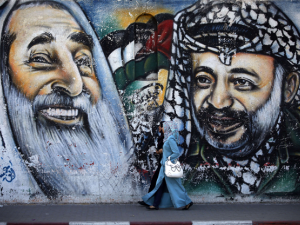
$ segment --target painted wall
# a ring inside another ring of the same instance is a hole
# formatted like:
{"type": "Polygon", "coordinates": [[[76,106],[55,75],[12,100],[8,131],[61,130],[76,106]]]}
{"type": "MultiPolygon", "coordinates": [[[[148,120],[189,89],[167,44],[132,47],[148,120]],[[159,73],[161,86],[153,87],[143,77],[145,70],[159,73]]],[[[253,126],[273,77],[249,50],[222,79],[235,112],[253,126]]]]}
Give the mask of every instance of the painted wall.
{"type": "Polygon", "coordinates": [[[0,182],[0,203],[92,203],[137,202],[148,190],[151,179],[158,164],[159,155],[155,153],[159,136],[158,127],[160,121],[174,120],[177,124],[180,132],[180,161],[184,169],[183,183],[193,202],[258,202],[299,201],[300,191],[299,93],[300,71],[299,1],[256,2],[195,0],[179,1],[114,0],[110,1],[27,1],[19,2],[2,0],[0,4],[1,53],[0,128],[1,135],[0,182]]]}

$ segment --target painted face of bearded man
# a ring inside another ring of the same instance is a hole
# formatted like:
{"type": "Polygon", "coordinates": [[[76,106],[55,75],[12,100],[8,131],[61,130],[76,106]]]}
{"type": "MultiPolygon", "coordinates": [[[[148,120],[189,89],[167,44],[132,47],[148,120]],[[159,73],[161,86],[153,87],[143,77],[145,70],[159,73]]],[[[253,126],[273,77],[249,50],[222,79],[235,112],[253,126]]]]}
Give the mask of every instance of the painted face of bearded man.
{"type": "MultiPolygon", "coordinates": [[[[3,85],[8,108],[8,113],[14,135],[22,153],[36,180],[45,194],[50,198],[55,198],[60,195],[85,195],[98,194],[107,191],[99,188],[98,184],[110,178],[109,174],[120,175],[126,172],[125,155],[129,142],[125,143],[123,127],[127,124],[121,124],[116,115],[113,108],[105,101],[99,80],[103,74],[97,74],[96,65],[99,60],[94,58],[93,52],[97,39],[86,33],[75,19],[62,5],[51,2],[37,3],[20,5],[11,15],[6,26],[6,38],[8,45],[4,47],[6,55],[6,73],[3,73],[3,85]]],[[[107,63],[102,62],[101,66],[107,63]]]]}
{"type": "MultiPolygon", "coordinates": [[[[246,53],[238,53],[233,59],[231,65],[227,66],[221,63],[217,55],[212,53],[192,53],[193,65],[193,69],[194,73],[192,77],[191,99],[195,114],[195,118],[198,123],[198,129],[200,133],[210,145],[217,149],[224,154],[243,157],[256,150],[276,124],[280,113],[280,108],[282,101],[282,89],[283,71],[280,67],[274,68],[274,58],[263,55],[257,55],[246,53]]],[[[291,95],[295,95],[296,85],[298,82],[298,77],[295,73],[290,75],[290,81],[291,85],[286,84],[284,92],[289,93],[283,97],[286,103],[292,100],[291,95]]]]}

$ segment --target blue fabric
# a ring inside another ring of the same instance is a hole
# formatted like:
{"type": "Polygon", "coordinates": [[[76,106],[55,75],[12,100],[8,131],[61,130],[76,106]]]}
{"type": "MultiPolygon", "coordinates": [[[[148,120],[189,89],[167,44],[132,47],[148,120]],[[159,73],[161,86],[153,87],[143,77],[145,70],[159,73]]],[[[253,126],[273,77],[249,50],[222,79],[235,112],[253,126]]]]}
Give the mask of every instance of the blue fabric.
{"type": "Polygon", "coordinates": [[[170,156],[172,162],[179,157],[179,150],[174,136],[172,134],[163,145],[163,154],[161,162],[161,167],[155,188],[150,192],[142,197],[143,201],[149,205],[153,205],[154,201],[154,197],[156,192],[162,183],[164,178],[167,186],[168,192],[164,192],[160,203],[159,208],[164,208],[173,207],[178,208],[183,207],[190,203],[191,201],[186,192],[182,184],[181,178],[170,178],[164,175],[165,166],[165,162],[169,156],[170,156]]]}
{"type": "Polygon", "coordinates": [[[177,123],[174,121],[166,121],[166,123],[165,121],[163,125],[164,131],[164,142],[166,142],[166,141],[169,137],[173,135],[177,144],[179,144],[179,133],[177,123]]]}

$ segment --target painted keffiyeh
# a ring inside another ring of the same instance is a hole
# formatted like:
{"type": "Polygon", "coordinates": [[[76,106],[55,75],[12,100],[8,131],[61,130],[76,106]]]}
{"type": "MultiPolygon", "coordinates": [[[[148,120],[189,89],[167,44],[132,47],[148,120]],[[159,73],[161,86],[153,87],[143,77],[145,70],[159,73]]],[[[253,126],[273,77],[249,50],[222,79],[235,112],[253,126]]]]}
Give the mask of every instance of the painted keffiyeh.
{"type": "Polygon", "coordinates": [[[164,122],[163,126],[164,130],[164,140],[162,141],[166,142],[169,137],[173,135],[175,139],[177,144],[179,143],[179,135],[178,128],[176,123],[172,121],[166,121],[168,122],[164,122]]]}
{"type": "Polygon", "coordinates": [[[265,177],[268,172],[268,167],[271,165],[276,165],[276,158],[272,157],[272,154],[275,148],[279,143],[279,136],[283,134],[280,131],[280,127],[283,122],[283,113],[281,112],[276,125],[267,140],[256,152],[251,158],[240,160],[234,160],[225,156],[218,156],[213,158],[213,162],[215,162],[210,165],[214,168],[218,168],[222,171],[226,171],[226,176],[228,177],[228,181],[234,191],[243,194],[252,194],[257,193],[263,177],[265,177]]]}
{"type": "MultiPolygon", "coordinates": [[[[227,0],[202,0],[183,10],[175,16],[173,28],[173,37],[171,61],[168,84],[164,102],[165,112],[163,120],[173,120],[178,124],[180,136],[180,149],[182,153],[186,154],[191,138],[192,117],[195,117],[190,101],[190,87],[192,70],[190,52],[211,52],[217,54],[221,62],[226,65],[230,65],[232,57],[235,53],[242,52],[262,54],[283,59],[296,71],[299,71],[300,51],[300,43],[299,34],[293,23],[288,19],[286,15],[271,2],[262,2],[227,0]]],[[[299,105],[299,90],[294,102],[299,105]]],[[[195,125],[199,127],[197,120],[194,120],[195,125]]]]}

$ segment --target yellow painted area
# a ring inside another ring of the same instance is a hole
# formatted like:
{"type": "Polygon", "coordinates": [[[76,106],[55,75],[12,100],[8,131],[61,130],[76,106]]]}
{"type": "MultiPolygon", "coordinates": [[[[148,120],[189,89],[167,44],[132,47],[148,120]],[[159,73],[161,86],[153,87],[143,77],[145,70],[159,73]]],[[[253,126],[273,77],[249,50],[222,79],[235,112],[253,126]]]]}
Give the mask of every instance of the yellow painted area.
{"type": "Polygon", "coordinates": [[[136,8],[132,9],[117,9],[112,16],[118,20],[119,21],[119,25],[125,29],[126,28],[132,23],[134,23],[137,19],[139,20],[137,21],[146,23],[152,17],[148,16],[144,16],[139,18],[138,17],[143,14],[151,15],[154,16],[160,13],[169,13],[173,14],[174,13],[172,10],[165,8],[157,8],[153,9],[145,8],[136,8]]]}

